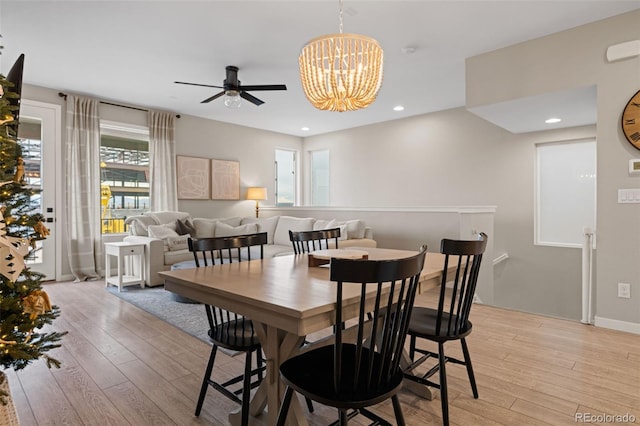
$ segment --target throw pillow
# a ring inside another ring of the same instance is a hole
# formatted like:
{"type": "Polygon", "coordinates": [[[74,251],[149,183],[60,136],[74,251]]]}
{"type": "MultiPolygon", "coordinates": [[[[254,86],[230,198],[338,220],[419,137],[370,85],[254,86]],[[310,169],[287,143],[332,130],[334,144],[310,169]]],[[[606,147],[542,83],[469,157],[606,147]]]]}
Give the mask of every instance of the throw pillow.
{"type": "Polygon", "coordinates": [[[149,237],[156,238],[165,240],[169,237],[177,237],[178,235],[175,229],[175,224],[171,223],[172,224],[156,225],[149,225],[148,227],[149,237]]]}
{"type": "Polygon", "coordinates": [[[292,246],[289,237],[289,230],[298,231],[308,231],[313,230],[314,218],[300,218],[288,216],[280,216],[275,232],[274,239],[274,244],[279,245],[285,245],[292,246]]]}
{"type": "Polygon", "coordinates": [[[338,222],[336,224],[344,224],[347,228],[347,232],[349,239],[359,239],[364,238],[365,234],[365,223],[361,220],[348,220],[350,221],[338,222]]]}
{"type": "Polygon", "coordinates": [[[196,235],[196,230],[194,225],[190,219],[188,218],[184,218],[186,219],[177,219],[175,224],[176,226],[176,230],[179,235],[184,235],[188,234],[192,235],[196,235]]]}
{"type": "Polygon", "coordinates": [[[274,244],[274,235],[279,218],[280,217],[276,216],[271,218],[253,218],[249,217],[243,218],[241,224],[243,225],[253,223],[257,224],[258,229],[257,232],[267,232],[267,244],[274,244]]]}
{"type": "Polygon", "coordinates": [[[348,239],[348,232],[346,224],[340,224],[334,219],[330,220],[318,220],[314,223],[313,230],[321,230],[339,228],[340,230],[340,235],[339,240],[344,240],[348,239]]]}
{"type": "Polygon", "coordinates": [[[217,220],[213,219],[196,218],[192,220],[195,230],[195,231],[192,235],[196,238],[211,238],[215,236],[215,231],[217,220]]]}
{"type": "Polygon", "coordinates": [[[221,222],[217,222],[215,230],[215,237],[225,237],[241,235],[245,235],[257,233],[257,224],[254,223],[252,224],[241,225],[236,227],[228,225],[221,222]]]}
{"type": "Polygon", "coordinates": [[[184,250],[188,249],[188,240],[191,236],[187,234],[186,235],[182,235],[175,237],[166,237],[166,241],[169,251],[175,251],[184,250]]]}
{"type": "Polygon", "coordinates": [[[137,215],[135,216],[131,216],[126,219],[124,223],[129,226],[129,235],[148,236],[148,225],[157,225],[158,223],[155,219],[149,216],[141,215],[137,215]]]}
{"type": "Polygon", "coordinates": [[[180,219],[184,219],[190,216],[190,214],[185,212],[169,211],[163,211],[159,212],[148,212],[143,215],[151,217],[155,220],[157,224],[166,224],[175,222],[175,220],[180,219]]]}

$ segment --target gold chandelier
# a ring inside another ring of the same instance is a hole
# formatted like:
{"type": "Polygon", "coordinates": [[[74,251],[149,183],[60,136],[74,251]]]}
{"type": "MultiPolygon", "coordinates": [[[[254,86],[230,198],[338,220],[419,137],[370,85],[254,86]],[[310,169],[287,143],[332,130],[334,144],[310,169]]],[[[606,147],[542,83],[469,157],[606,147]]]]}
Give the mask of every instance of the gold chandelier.
{"type": "Polygon", "coordinates": [[[375,99],[382,82],[383,68],[383,52],[377,41],[370,37],[354,34],[343,34],[342,0],[340,0],[340,34],[329,34],[313,39],[306,44],[299,57],[300,74],[303,88],[306,96],[313,106],[319,109],[340,112],[365,108],[371,104],[375,99]]]}

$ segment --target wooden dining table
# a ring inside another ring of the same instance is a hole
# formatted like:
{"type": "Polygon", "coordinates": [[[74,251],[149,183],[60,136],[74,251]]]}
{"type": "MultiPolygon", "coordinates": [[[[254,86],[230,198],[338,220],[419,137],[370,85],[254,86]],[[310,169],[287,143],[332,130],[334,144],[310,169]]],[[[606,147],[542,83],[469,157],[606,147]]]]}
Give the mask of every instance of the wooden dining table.
{"type": "MultiPolygon", "coordinates": [[[[260,415],[267,407],[268,425],[275,425],[284,387],[279,378],[279,366],[285,360],[298,353],[307,335],[331,327],[335,322],[335,284],[329,280],[329,266],[309,266],[308,254],[283,256],[197,268],[160,272],[165,281],[165,289],[191,299],[239,313],[251,319],[262,346],[266,362],[266,375],[251,400],[250,413],[255,416],[260,415]]],[[[428,252],[420,279],[422,290],[440,285],[444,264],[444,255],[428,252]]],[[[415,255],[418,251],[376,248],[349,248],[366,252],[369,260],[397,259],[415,255]]],[[[356,312],[360,295],[358,287],[344,286],[345,312],[356,312]]],[[[308,425],[307,419],[298,400],[294,397],[289,413],[289,424],[308,425]]],[[[405,384],[421,396],[431,400],[429,388],[406,380],[405,384]]],[[[229,414],[230,424],[239,424],[239,412],[229,414]]]]}

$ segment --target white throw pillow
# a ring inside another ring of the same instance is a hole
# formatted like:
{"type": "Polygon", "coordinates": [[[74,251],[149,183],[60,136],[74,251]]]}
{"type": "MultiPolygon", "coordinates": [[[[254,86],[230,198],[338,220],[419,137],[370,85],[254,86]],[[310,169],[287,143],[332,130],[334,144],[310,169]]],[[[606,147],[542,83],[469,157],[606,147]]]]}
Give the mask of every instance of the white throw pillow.
{"type": "Polygon", "coordinates": [[[274,236],[279,217],[277,216],[270,218],[253,218],[249,217],[243,218],[241,224],[243,225],[251,223],[257,224],[257,232],[267,232],[267,244],[274,244],[274,236]]]}
{"type": "Polygon", "coordinates": [[[170,223],[162,225],[149,225],[148,228],[149,236],[153,238],[163,239],[164,240],[170,237],[175,237],[179,236],[175,229],[175,223],[170,223]]]}
{"type": "Polygon", "coordinates": [[[357,220],[352,220],[341,222],[335,222],[338,224],[342,225],[342,224],[346,225],[347,229],[348,239],[359,239],[364,238],[365,234],[365,225],[364,221],[355,219],[357,220]]]}
{"type": "Polygon", "coordinates": [[[316,230],[324,230],[329,229],[340,228],[340,235],[339,240],[344,240],[348,239],[348,232],[346,224],[340,224],[334,219],[330,220],[316,220],[313,229],[316,230]]]}
{"type": "Polygon", "coordinates": [[[184,250],[188,249],[188,240],[190,237],[189,233],[184,235],[181,235],[177,237],[167,237],[166,241],[169,251],[175,251],[184,250]]]}
{"type": "Polygon", "coordinates": [[[276,228],[274,236],[274,244],[281,245],[291,245],[289,237],[289,230],[296,231],[308,231],[313,230],[314,218],[301,218],[286,216],[280,216],[276,228]]]}
{"type": "Polygon", "coordinates": [[[153,217],[142,215],[137,215],[135,216],[131,216],[126,219],[124,223],[129,226],[129,231],[130,235],[144,236],[148,236],[148,225],[155,225],[159,224],[153,217]]]}
{"type": "Polygon", "coordinates": [[[254,223],[252,224],[241,225],[236,227],[225,224],[225,223],[220,222],[216,224],[215,233],[215,237],[225,237],[241,235],[245,235],[257,233],[257,224],[254,223]]]}
{"type": "Polygon", "coordinates": [[[194,238],[211,238],[215,236],[215,231],[217,219],[194,218],[192,223],[193,223],[195,230],[194,238]]]}
{"type": "Polygon", "coordinates": [[[155,219],[157,224],[165,224],[174,222],[178,219],[184,219],[190,217],[190,214],[185,212],[169,211],[162,211],[160,212],[148,212],[144,215],[149,216],[155,219]]]}

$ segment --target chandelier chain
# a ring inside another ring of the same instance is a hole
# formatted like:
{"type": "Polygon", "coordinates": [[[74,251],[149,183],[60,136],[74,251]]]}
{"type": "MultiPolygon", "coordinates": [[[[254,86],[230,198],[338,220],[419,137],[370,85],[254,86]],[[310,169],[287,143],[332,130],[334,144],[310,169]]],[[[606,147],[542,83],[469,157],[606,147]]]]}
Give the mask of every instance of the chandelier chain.
{"type": "Polygon", "coordinates": [[[343,0],[339,0],[339,33],[342,34],[343,32],[343,0]]]}

